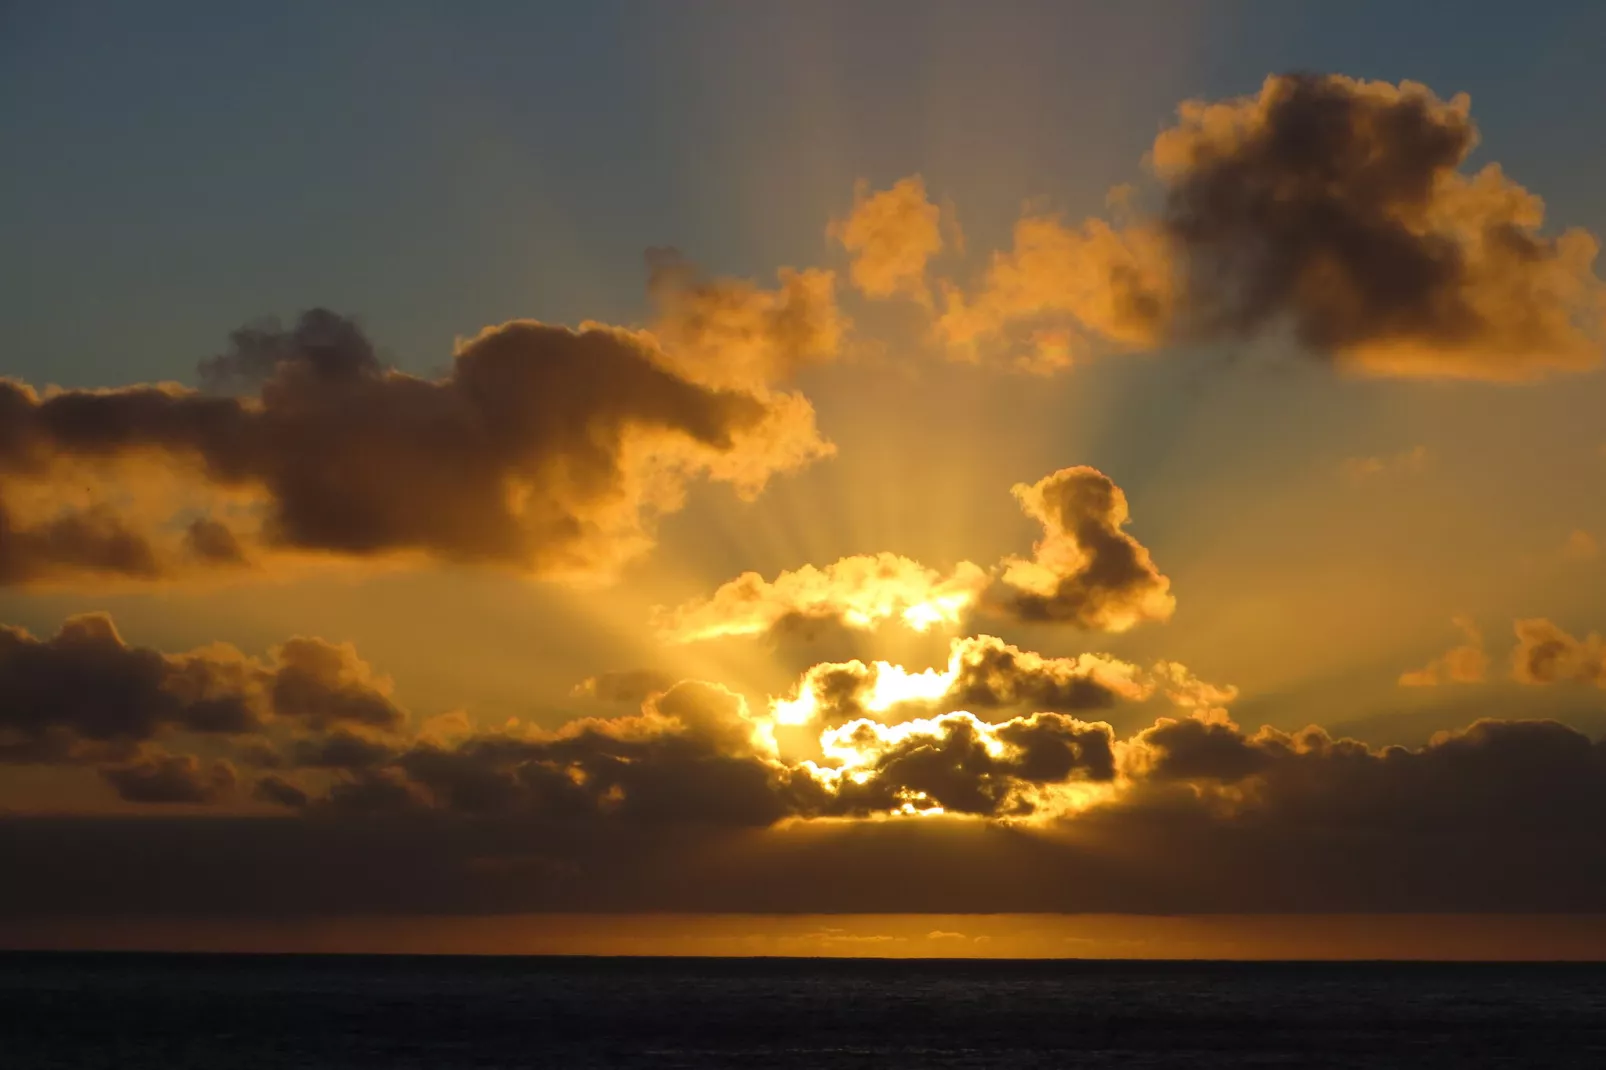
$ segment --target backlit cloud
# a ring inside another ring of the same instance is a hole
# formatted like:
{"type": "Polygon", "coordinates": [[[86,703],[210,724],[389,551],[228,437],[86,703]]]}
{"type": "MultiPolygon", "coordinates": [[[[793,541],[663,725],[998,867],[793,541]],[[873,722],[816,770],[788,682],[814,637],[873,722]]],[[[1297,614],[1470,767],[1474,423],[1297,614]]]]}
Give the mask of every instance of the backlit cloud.
{"type": "Polygon", "coordinates": [[[1148,155],[1162,201],[1157,212],[1110,223],[1093,218],[1073,228],[1052,216],[1027,216],[1018,224],[1012,251],[998,254],[972,295],[951,287],[938,333],[957,346],[1024,333],[1028,344],[1050,339],[1048,356],[1028,354],[1027,362],[1048,369],[1070,356],[1065,340],[1073,335],[1126,348],[1148,348],[1165,342],[1244,340],[1287,327],[1305,350],[1368,376],[1516,381],[1593,368],[1606,345],[1606,289],[1593,270],[1599,241],[1581,228],[1545,235],[1543,202],[1491,163],[1472,173],[1462,169],[1479,139],[1465,94],[1445,101],[1420,84],[1373,82],[1336,75],[1274,75],[1254,95],[1214,102],[1185,101],[1148,155]]]}
{"type": "Polygon", "coordinates": [[[261,381],[259,395],[242,399],[166,385],[38,393],[22,383],[0,381],[0,580],[17,583],[95,571],[141,578],[232,557],[244,541],[266,550],[364,558],[395,553],[494,564],[546,576],[603,574],[651,546],[651,516],[679,509],[687,479],[699,476],[732,484],[743,497],[757,494],[773,474],[798,468],[832,451],[815,430],[813,410],[800,394],[713,388],[679,375],[650,336],[594,325],[577,332],[524,320],[501,324],[461,344],[449,375],[431,380],[382,369],[359,331],[338,316],[311,312],[289,333],[258,330],[235,335],[235,350],[204,365],[209,380],[261,381]],[[177,510],[199,504],[221,510],[228,494],[245,503],[196,527],[177,510]],[[190,499],[164,502],[144,487],[157,478],[185,487],[190,499]],[[78,500],[83,482],[107,488],[108,500],[78,500]]]}
{"type": "Polygon", "coordinates": [[[651,333],[662,348],[663,358],[675,372],[699,384],[719,388],[753,391],[786,381],[804,367],[831,362],[839,357],[848,323],[835,302],[835,273],[820,269],[780,269],[777,288],[769,291],[746,279],[706,278],[674,250],[660,249],[648,251],[649,293],[657,310],[651,333]]]}
{"type": "Polygon", "coordinates": [[[1032,484],[1017,484],[1012,490],[1026,512],[1044,525],[1044,536],[1035,545],[1032,559],[1007,558],[1001,582],[1007,593],[998,599],[998,609],[1023,620],[1068,622],[1084,629],[1123,632],[1144,621],[1167,621],[1176,607],[1168,579],[1158,571],[1146,549],[1124,530],[1130,518],[1125,494],[1107,476],[1089,466],[1063,469],[1032,484]]]}
{"type": "Polygon", "coordinates": [[[709,598],[693,600],[658,614],[655,623],[661,635],[680,643],[730,636],[763,634],[782,626],[832,622],[854,629],[871,629],[892,619],[921,632],[935,625],[957,625],[990,581],[986,572],[970,562],[960,562],[947,576],[895,553],[850,556],[819,569],[811,565],[780,573],[772,582],[751,571],[722,585],[709,598]]]}

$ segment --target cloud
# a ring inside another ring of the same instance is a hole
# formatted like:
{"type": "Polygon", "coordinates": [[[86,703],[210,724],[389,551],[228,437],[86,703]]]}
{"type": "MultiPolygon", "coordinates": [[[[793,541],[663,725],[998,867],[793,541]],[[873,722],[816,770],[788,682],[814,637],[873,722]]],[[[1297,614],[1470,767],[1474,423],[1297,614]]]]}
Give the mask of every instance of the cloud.
{"type": "Polygon", "coordinates": [[[825,793],[806,802],[822,814],[863,816],[875,813],[947,812],[994,816],[1025,816],[1037,810],[1039,789],[1078,780],[1109,781],[1116,775],[1110,726],[1055,713],[1038,713],[992,725],[962,711],[931,718],[886,725],[865,718],[823,731],[822,749],[837,764],[816,771],[825,793]]]}
{"type": "MultiPolygon", "coordinates": [[[[0,864],[30,880],[0,884],[0,911],[124,909],[131,903],[188,903],[161,875],[178,872],[208,888],[224,914],[277,888],[279,905],[346,902],[359,886],[375,890],[369,908],[533,909],[960,910],[1580,909],[1599,904],[1606,859],[1594,821],[1606,799],[1606,745],[1556,722],[1488,718],[1415,747],[1375,747],[1319,729],[1244,731],[1218,707],[1233,696],[1169,661],[1147,671],[1093,655],[1051,659],[983,636],[957,640],[947,671],[918,673],[878,665],[817,666],[806,679],[845,669],[860,695],[818,705],[819,757],[792,756],[776,745],[774,710],[755,714],[743,697],[713,682],[679,682],[624,717],[579,719],[549,732],[518,727],[408,735],[380,730],[339,702],[256,710],[254,720],[196,721],[198,706],[269,670],[219,646],[180,656],[126,648],[104,617],[75,618],[48,642],[8,629],[1,659],[6,734],[34,724],[71,725],[85,736],[128,739],[126,753],[97,757],[100,777],[130,804],[275,805],[287,816],[236,825],[204,851],[183,824],[125,819],[109,840],[84,821],[0,821],[0,864]],[[1186,712],[1123,737],[1076,711],[1161,694],[1186,712]],[[273,737],[272,763],[243,796],[233,760],[167,749],[191,736],[210,752],[273,737]],[[107,714],[105,663],[143,666],[118,678],[158,712],[107,714]],[[916,701],[868,710],[883,675],[916,701]],[[53,698],[64,679],[81,688],[70,703],[53,698]],[[84,879],[89,858],[105,880],[84,879]],[[286,891],[279,872],[304,883],[286,891]]],[[[1534,677],[1590,679],[1602,640],[1569,638],[1546,621],[1519,622],[1534,677]]],[[[378,678],[345,649],[315,657],[333,690],[378,678]]],[[[293,653],[273,671],[301,671],[307,660],[293,653]]]]}
{"type": "Polygon", "coordinates": [[[604,702],[639,706],[653,695],[667,692],[678,679],[672,674],[652,669],[631,670],[608,672],[587,678],[573,688],[571,694],[575,697],[591,698],[604,702]]]}
{"type": "Polygon", "coordinates": [[[1212,103],[1190,101],[1179,107],[1179,122],[1156,138],[1151,161],[1165,188],[1164,227],[1186,258],[1187,294],[1183,331],[1206,336],[1247,336],[1287,319],[1305,347],[1365,373],[1392,376],[1517,380],[1593,367],[1602,353],[1602,288],[1591,268],[1598,242],[1582,229],[1544,238],[1542,202],[1491,164],[1470,175],[1460,170],[1478,139],[1465,94],[1444,102],[1421,84],[1364,81],[1337,75],[1281,75],[1268,78],[1257,96],[1212,103]]]}
{"type": "Polygon", "coordinates": [[[1157,136],[1148,160],[1159,186],[1159,211],[1110,223],[1093,218],[1073,228],[1052,215],[1030,215],[1018,222],[1012,251],[997,254],[973,296],[950,286],[937,332],[964,352],[988,337],[1037,345],[1026,365],[1052,371],[1089,342],[1143,350],[1167,343],[1247,340],[1286,328],[1305,351],[1363,375],[1517,381],[1594,368],[1606,346],[1606,290],[1593,270],[1599,242],[1581,228],[1545,236],[1543,202],[1492,164],[1470,173],[1462,169],[1478,138],[1465,94],[1446,101],[1416,82],[1392,84],[1331,75],[1284,74],[1268,77],[1257,94],[1218,102],[1188,101],[1179,106],[1177,122],[1157,136]]]}
{"type": "Polygon", "coordinates": [[[979,346],[993,338],[1025,347],[1027,354],[1016,363],[1024,370],[1047,374],[1068,366],[1097,340],[1132,349],[1146,349],[1161,342],[1176,299],[1170,248],[1163,233],[1153,225],[1119,227],[1093,218],[1073,228],[1054,215],[1029,215],[1016,222],[1011,251],[994,253],[978,292],[969,297],[951,282],[944,286],[944,309],[934,324],[937,335],[963,357],[976,360],[979,346]]]}
{"type": "Polygon", "coordinates": [[[1176,607],[1168,579],[1159,572],[1146,549],[1123,529],[1130,519],[1126,496],[1107,476],[1089,466],[1062,469],[1032,484],[1018,484],[1011,490],[1026,512],[1044,525],[1044,537],[1035,544],[1033,559],[1007,558],[1001,584],[1008,591],[995,601],[994,609],[1022,620],[1063,622],[1087,629],[1121,633],[1144,621],[1167,621],[1176,607]]]}
{"type": "Polygon", "coordinates": [[[1045,527],[1031,559],[1004,557],[1001,577],[963,560],[947,576],[914,560],[890,552],[850,556],[822,567],[810,565],[779,573],[773,581],[750,571],[720,586],[711,596],[653,610],[653,624],[662,638],[681,643],[743,635],[811,634],[827,624],[869,631],[892,619],[920,632],[937,625],[960,626],[977,610],[1024,621],[1069,623],[1083,629],[1122,632],[1142,622],[1168,620],[1176,605],[1167,578],[1159,573],[1147,550],[1123,529],[1130,519],[1125,495],[1111,480],[1095,469],[1083,466],[1059,470],[1031,485],[1018,484],[1011,490],[1026,512],[1045,527]]]}
{"type": "MultiPolygon", "coordinates": [[[[268,660],[253,659],[222,643],[180,655],[127,644],[105,613],[69,617],[55,636],[41,640],[18,628],[0,625],[0,762],[119,761],[139,751],[139,743],[172,736],[248,737],[277,724],[299,731],[318,732],[344,726],[381,730],[399,729],[406,715],[390,698],[390,681],[374,674],[349,645],[333,645],[317,639],[295,638],[271,650],[268,660]]],[[[130,784],[152,776],[161,784],[175,775],[166,763],[149,770],[144,760],[123,776],[130,784]]]]}
{"type": "Polygon", "coordinates": [[[1592,683],[1606,688],[1606,639],[1594,631],[1582,638],[1575,638],[1546,618],[1519,619],[1514,625],[1518,643],[1513,653],[1513,678],[1520,682],[1530,684],[1547,684],[1565,682],[1592,683]]]}
{"type": "Polygon", "coordinates": [[[210,804],[230,795],[236,786],[237,777],[233,767],[227,761],[217,761],[205,766],[193,755],[156,754],[142,757],[133,763],[102,768],[101,774],[123,800],[136,803],[171,804],[210,804]]]}
{"type": "Polygon", "coordinates": [[[674,249],[656,249],[648,251],[649,293],[657,312],[651,333],[661,347],[664,361],[686,379],[715,388],[756,391],[788,380],[805,367],[832,362],[841,355],[843,337],[850,325],[835,303],[835,274],[829,270],[781,268],[777,290],[764,290],[748,280],[704,277],[674,249]]]}
{"type": "Polygon", "coordinates": [[[1065,657],[1047,657],[1012,645],[994,636],[953,638],[945,667],[914,672],[888,661],[820,663],[805,671],[788,695],[772,699],[771,714],[779,724],[827,727],[868,717],[892,723],[932,713],[1018,711],[1084,712],[1114,708],[1119,702],[1142,702],[1162,690],[1181,709],[1205,711],[1233,700],[1236,690],[1205,684],[1176,662],[1159,662],[1152,672],[1104,654],[1086,653],[1065,657]]]}
{"type": "Polygon", "coordinates": [[[1482,632],[1469,617],[1457,616],[1452,622],[1466,636],[1466,642],[1451,649],[1422,668],[1403,673],[1397,682],[1402,686],[1411,687],[1435,686],[1447,683],[1482,683],[1487,676],[1488,658],[1484,650],[1482,632]]]}
{"type": "Polygon", "coordinates": [[[239,559],[248,536],[260,549],[362,558],[395,553],[499,565],[542,576],[603,574],[651,546],[651,516],[679,509],[687,480],[699,476],[732,484],[743,497],[757,494],[772,475],[805,465],[832,451],[815,430],[813,410],[800,394],[709,387],[679,374],[651,336],[595,325],[576,331],[529,321],[506,322],[460,344],[451,372],[433,381],[381,368],[355,325],[316,310],[287,332],[258,329],[235,336],[235,350],[203,365],[209,380],[262,379],[258,396],[241,398],[164,385],[38,393],[22,383],[0,381],[0,521],[11,534],[0,542],[0,578],[19,583],[90,570],[144,578],[195,563],[239,559]],[[81,504],[62,496],[85,482],[105,488],[108,496],[138,499],[122,510],[110,499],[81,504]],[[187,496],[167,510],[151,485],[176,482],[187,496]],[[182,547],[187,528],[189,553],[153,548],[162,533],[182,547]],[[199,528],[178,518],[199,504],[210,522],[199,528]]]}
{"type": "Polygon", "coordinates": [[[832,222],[827,232],[852,255],[850,277],[856,287],[868,297],[884,299],[901,295],[927,305],[932,300],[926,276],[928,262],[944,250],[943,211],[929,200],[922,176],[914,175],[897,180],[890,188],[873,192],[862,179],[855,187],[853,209],[846,218],[832,222]]]}
{"type": "Polygon", "coordinates": [[[722,585],[708,598],[691,600],[671,610],[658,610],[653,624],[662,636],[676,642],[692,642],[729,636],[760,635],[784,627],[830,622],[865,631],[892,619],[921,632],[938,624],[957,625],[990,581],[986,572],[970,562],[960,562],[948,576],[895,553],[850,556],[819,569],[809,564],[793,571],[783,571],[771,582],[752,571],[722,585]]]}

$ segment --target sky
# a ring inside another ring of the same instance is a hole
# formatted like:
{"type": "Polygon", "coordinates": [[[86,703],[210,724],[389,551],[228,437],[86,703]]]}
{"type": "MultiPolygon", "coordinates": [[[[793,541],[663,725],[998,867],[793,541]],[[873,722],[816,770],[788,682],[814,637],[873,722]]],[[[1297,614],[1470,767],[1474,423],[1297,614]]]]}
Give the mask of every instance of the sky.
{"type": "Polygon", "coordinates": [[[1606,225],[1599,5],[1194,4],[638,4],[228,8],[156,3],[0,5],[0,140],[24,150],[0,175],[0,309],[10,337],[0,375],[0,860],[0,942],[328,946],[328,933],[469,949],[497,918],[552,945],[551,914],[586,911],[588,948],[918,953],[930,932],[966,931],[969,953],[1017,953],[1043,931],[1084,954],[1135,954],[1143,917],[1233,917],[1241,930],[1159,928],[1141,953],[1312,946],[1263,917],[1437,917],[1445,928],[1324,921],[1318,945],[1423,954],[1484,934],[1490,954],[1508,954],[1526,923],[1465,920],[1606,912],[1606,848],[1592,820],[1606,798],[1605,293],[1595,252],[1606,225]]]}

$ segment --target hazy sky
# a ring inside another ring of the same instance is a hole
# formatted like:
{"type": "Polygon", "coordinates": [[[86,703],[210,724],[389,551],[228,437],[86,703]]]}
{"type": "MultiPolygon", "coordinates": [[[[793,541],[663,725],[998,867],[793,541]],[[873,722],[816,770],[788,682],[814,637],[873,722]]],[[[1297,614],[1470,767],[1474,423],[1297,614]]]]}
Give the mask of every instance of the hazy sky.
{"type": "Polygon", "coordinates": [[[0,223],[0,310],[10,335],[0,386],[0,854],[30,876],[0,892],[4,916],[536,912],[553,909],[828,912],[1602,910],[1606,848],[1588,818],[1606,797],[1606,429],[1606,302],[1592,250],[1606,228],[1599,4],[788,4],[387,5],[21,4],[0,10],[0,223]]]}

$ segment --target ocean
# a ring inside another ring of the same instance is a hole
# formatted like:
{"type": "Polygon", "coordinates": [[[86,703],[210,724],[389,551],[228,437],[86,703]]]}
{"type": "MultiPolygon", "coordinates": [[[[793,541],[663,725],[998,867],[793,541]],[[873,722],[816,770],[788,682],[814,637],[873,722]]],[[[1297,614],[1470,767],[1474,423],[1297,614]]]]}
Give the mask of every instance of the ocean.
{"type": "Polygon", "coordinates": [[[1606,965],[769,959],[299,956],[0,953],[0,1067],[237,1070],[264,1068],[714,1068],[1383,1067],[1606,1066],[1606,965]]]}

